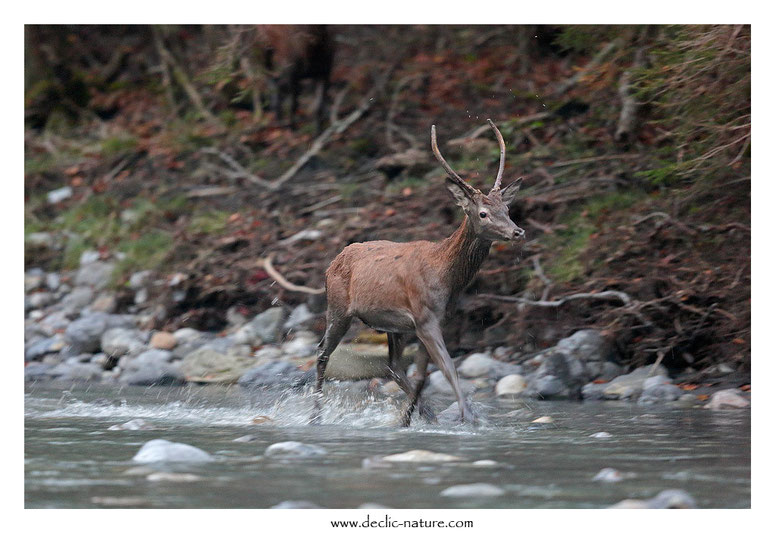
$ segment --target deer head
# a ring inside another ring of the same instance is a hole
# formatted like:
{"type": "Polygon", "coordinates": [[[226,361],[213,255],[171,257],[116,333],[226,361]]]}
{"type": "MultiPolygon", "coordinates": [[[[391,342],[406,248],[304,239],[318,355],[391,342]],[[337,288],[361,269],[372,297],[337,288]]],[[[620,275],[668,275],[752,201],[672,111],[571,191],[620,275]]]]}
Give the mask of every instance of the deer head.
{"type": "Polygon", "coordinates": [[[441,154],[437,145],[435,125],[431,126],[431,140],[433,153],[447,173],[447,188],[451,192],[457,203],[464,211],[476,235],[483,240],[494,241],[510,241],[524,238],[525,232],[512,221],[509,216],[509,207],[516,197],[522,182],[522,177],[501,190],[501,181],[503,173],[505,160],[505,144],[502,136],[495,124],[488,118],[488,123],[495,133],[499,142],[500,150],[500,164],[493,188],[487,195],[467,183],[450,167],[441,154]]]}

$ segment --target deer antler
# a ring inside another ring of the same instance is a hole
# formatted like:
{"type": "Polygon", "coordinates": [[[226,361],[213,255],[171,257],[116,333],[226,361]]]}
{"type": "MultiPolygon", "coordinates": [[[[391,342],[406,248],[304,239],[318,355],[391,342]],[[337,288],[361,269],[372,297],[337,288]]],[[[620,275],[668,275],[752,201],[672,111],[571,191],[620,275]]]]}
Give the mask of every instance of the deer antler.
{"type": "Polygon", "coordinates": [[[491,191],[495,191],[500,189],[501,181],[503,173],[505,162],[505,143],[502,135],[495,124],[491,119],[487,119],[488,123],[496,135],[499,143],[500,149],[500,160],[499,169],[495,181],[495,183],[491,191]]]}
{"type": "Polygon", "coordinates": [[[447,173],[450,179],[458,184],[471,194],[474,194],[478,192],[477,190],[462,179],[450,166],[442,156],[437,145],[435,124],[431,126],[431,139],[432,151],[447,173]]]}

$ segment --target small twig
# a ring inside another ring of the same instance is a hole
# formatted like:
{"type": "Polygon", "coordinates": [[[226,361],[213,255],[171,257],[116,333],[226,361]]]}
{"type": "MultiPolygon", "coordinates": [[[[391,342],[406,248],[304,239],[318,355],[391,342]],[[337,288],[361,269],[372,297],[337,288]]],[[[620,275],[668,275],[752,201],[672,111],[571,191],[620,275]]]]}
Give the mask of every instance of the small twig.
{"type": "Polygon", "coordinates": [[[230,172],[221,172],[226,176],[232,178],[244,178],[258,185],[261,185],[265,187],[270,187],[271,183],[268,181],[258,177],[250,172],[233,158],[224,152],[212,147],[205,147],[200,150],[204,153],[216,155],[229,166],[233,170],[230,172]]]}
{"type": "Polygon", "coordinates": [[[332,197],[316,203],[303,209],[299,213],[300,215],[304,215],[315,211],[323,207],[333,204],[342,200],[343,196],[339,194],[332,197]]]}
{"type": "Polygon", "coordinates": [[[480,294],[481,297],[510,302],[525,304],[540,307],[556,308],[570,301],[583,299],[602,300],[619,300],[624,306],[630,306],[634,301],[628,294],[618,291],[609,290],[598,293],[581,293],[569,295],[553,301],[537,300],[533,300],[520,297],[496,295],[490,294],[480,294]]]}
{"type": "Polygon", "coordinates": [[[271,264],[272,256],[271,254],[264,258],[259,260],[259,264],[262,265],[266,272],[282,287],[290,291],[301,292],[309,294],[321,294],[325,293],[325,288],[311,288],[294,284],[285,279],[271,264]]]}

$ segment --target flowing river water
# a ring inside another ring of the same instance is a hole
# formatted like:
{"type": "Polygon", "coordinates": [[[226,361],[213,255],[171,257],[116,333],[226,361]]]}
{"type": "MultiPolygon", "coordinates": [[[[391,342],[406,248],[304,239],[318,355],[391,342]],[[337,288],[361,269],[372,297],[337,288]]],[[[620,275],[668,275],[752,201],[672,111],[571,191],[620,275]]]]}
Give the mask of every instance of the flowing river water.
{"type": "Polygon", "coordinates": [[[477,405],[484,421],[476,427],[414,422],[410,429],[397,428],[400,401],[328,388],[322,425],[307,425],[312,408],[312,397],[300,391],[247,392],[237,387],[206,386],[177,388],[152,388],[38,383],[25,386],[25,507],[30,508],[138,507],[143,508],[269,508],[283,501],[307,500],[327,508],[355,508],[367,502],[394,508],[603,508],[628,498],[649,499],[665,489],[682,489],[691,495],[700,508],[750,508],[750,410],[715,412],[699,408],[649,407],[617,402],[503,401],[493,400],[477,405]],[[144,442],[159,438],[193,445],[211,454],[216,461],[202,464],[169,464],[141,468],[131,460],[144,442]],[[395,464],[391,469],[362,467],[363,459],[414,450],[421,449],[458,455],[466,461],[440,464],[395,464]],[[327,456],[292,461],[262,456],[267,446],[280,441],[297,441],[322,446],[330,452],[327,456]],[[505,493],[496,497],[454,498],[440,495],[449,486],[482,482],[500,487],[505,493]],[[110,426],[140,418],[155,428],[144,430],[109,430],[110,426]],[[618,482],[593,481],[596,473],[607,467],[619,470],[623,479],[618,482]],[[191,481],[167,480],[147,476],[152,472],[187,473],[191,481]],[[552,417],[552,423],[538,425],[529,421],[542,416],[552,417]],[[474,460],[494,460],[496,465],[476,466],[474,460]],[[592,437],[601,431],[612,435],[604,438],[592,437]],[[253,441],[233,441],[250,434],[253,441]]]}

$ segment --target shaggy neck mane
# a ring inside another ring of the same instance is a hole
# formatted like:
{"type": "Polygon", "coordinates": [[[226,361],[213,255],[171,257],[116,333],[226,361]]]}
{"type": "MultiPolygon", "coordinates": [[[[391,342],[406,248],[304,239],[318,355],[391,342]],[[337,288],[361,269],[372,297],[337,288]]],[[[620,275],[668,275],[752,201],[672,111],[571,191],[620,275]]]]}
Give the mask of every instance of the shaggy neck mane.
{"type": "Polygon", "coordinates": [[[446,276],[452,290],[452,295],[456,295],[470,283],[489,253],[491,241],[481,239],[477,237],[467,216],[456,231],[449,237],[441,242],[443,257],[447,266],[446,276]]]}

